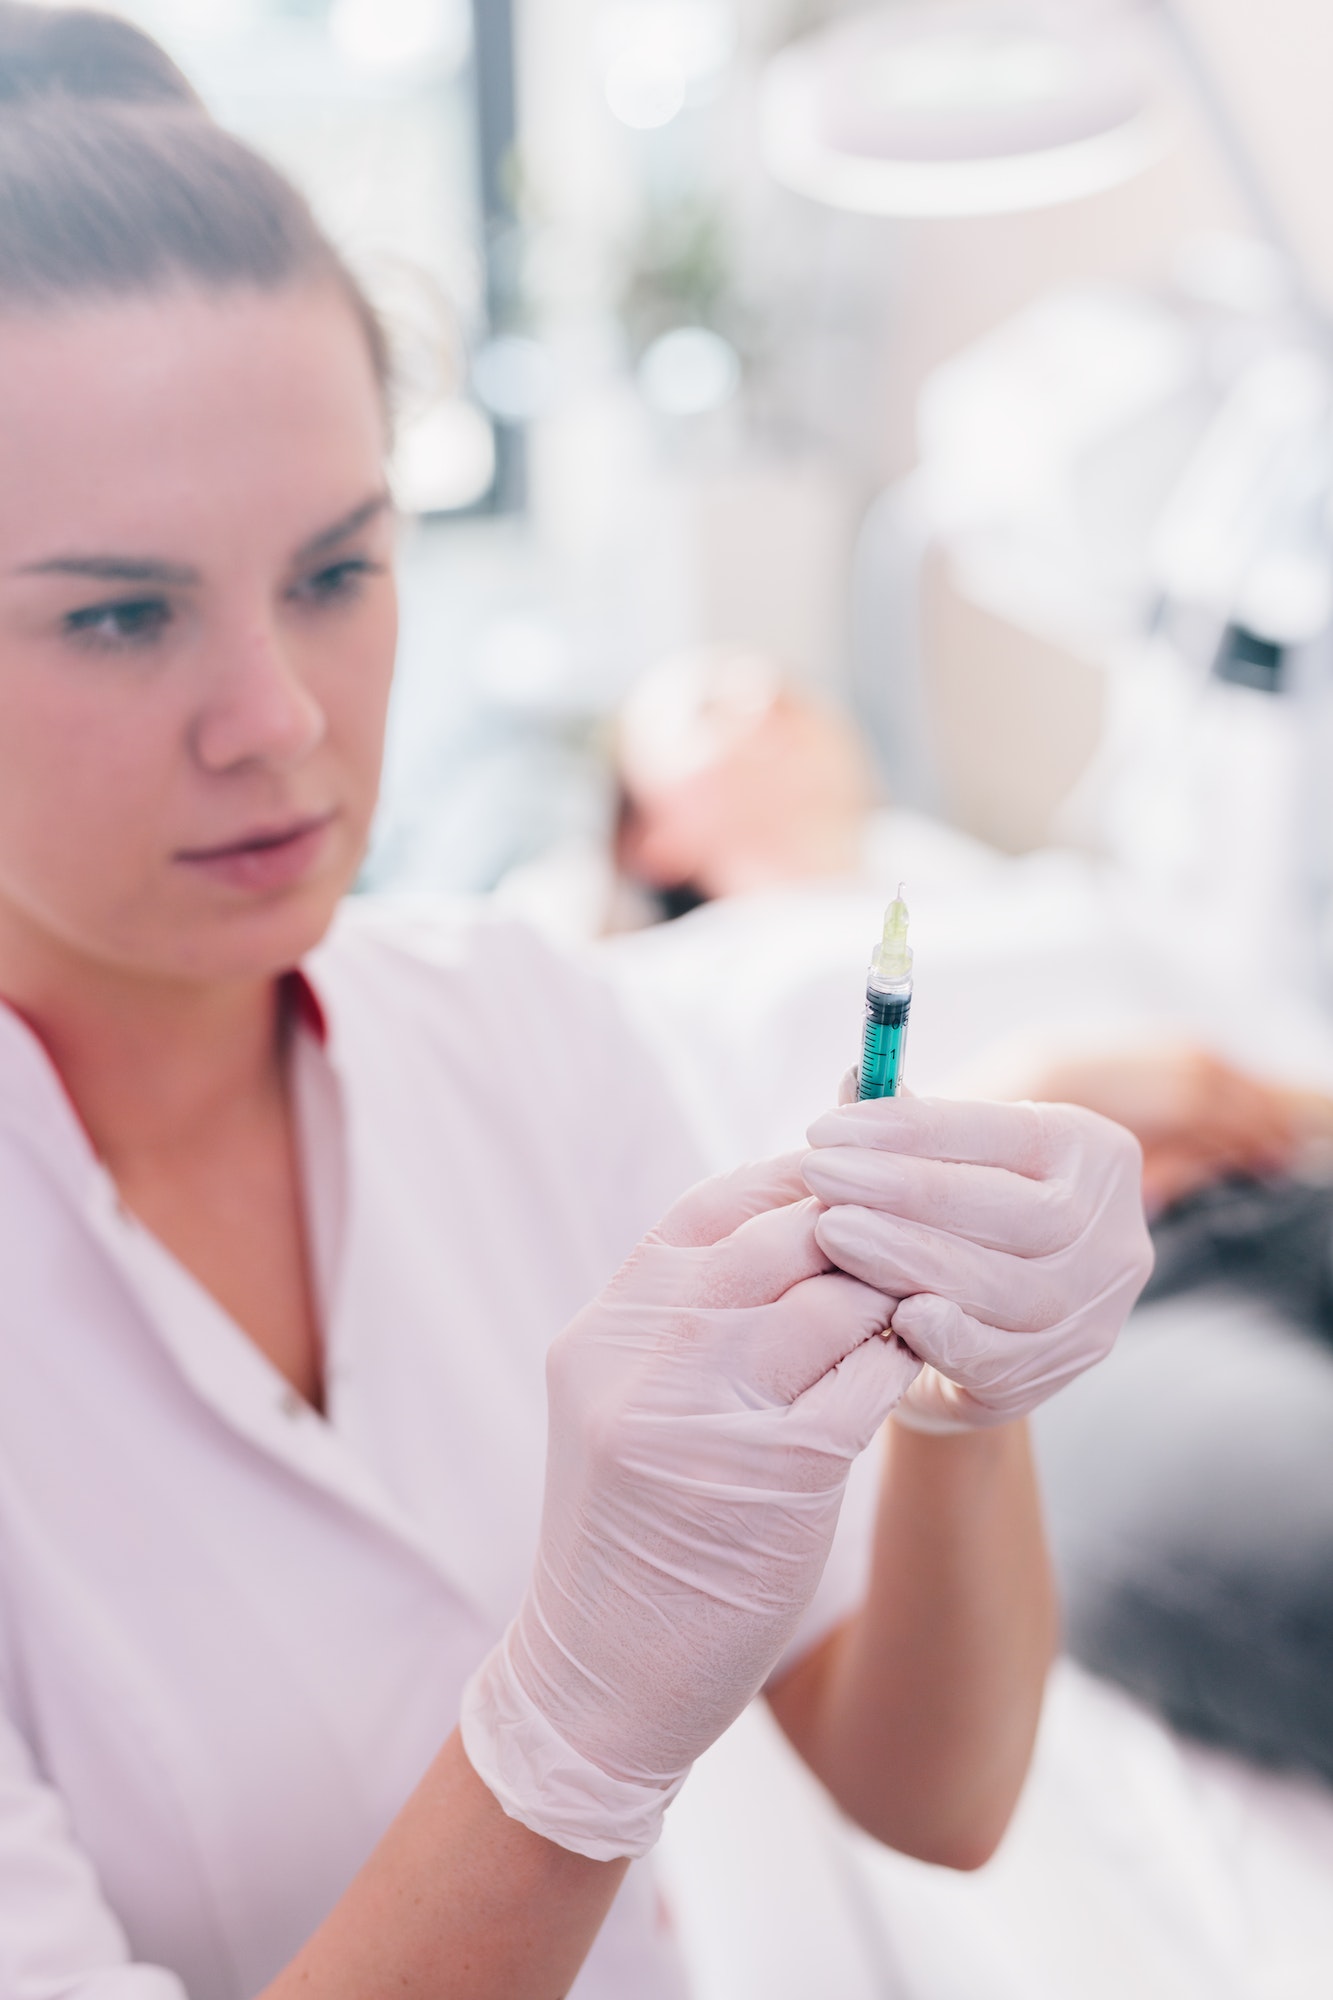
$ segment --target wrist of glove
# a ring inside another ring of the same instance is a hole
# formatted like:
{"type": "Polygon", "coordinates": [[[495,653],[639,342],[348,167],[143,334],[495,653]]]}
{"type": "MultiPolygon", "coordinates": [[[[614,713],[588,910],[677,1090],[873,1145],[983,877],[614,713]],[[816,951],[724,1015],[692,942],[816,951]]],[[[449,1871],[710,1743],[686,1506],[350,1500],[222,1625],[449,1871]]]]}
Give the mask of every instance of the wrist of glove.
{"type": "Polygon", "coordinates": [[[829,1206],[817,1225],[817,1239],[837,1266],[897,1299],[891,1329],[925,1365],[893,1414],[900,1425],[942,1435],[1020,1419],[1108,1352],[1152,1268],[1152,1251],[1141,1200],[1141,1155],[1136,1141],[1119,1125],[1078,1107],[1048,1104],[973,1104],[903,1097],[852,1103],[845,1101],[810,1127],[804,1181],[829,1206]]]}
{"type": "Polygon", "coordinates": [[[509,1816],[568,1850],[602,1861],[647,1854],[659,1838],[665,1811],[684,1783],[688,1768],[657,1784],[618,1779],[584,1756],[553,1728],[540,1706],[527,1693],[514,1657],[520,1645],[513,1625],[465,1687],[459,1730],[469,1762],[509,1816]]]}
{"type": "Polygon", "coordinates": [[[548,1363],[550,1422],[544,1516],[532,1580],[514,1623],[466,1688],[461,1725],[466,1754],[507,1812],[550,1840],[599,1860],[646,1852],[691,1764],[758,1691],[789,1642],[816,1587],[833,1537],[847,1474],[921,1366],[886,1329],[893,1302],[862,1281],[835,1270],[818,1241],[819,1204],[806,1196],[796,1155],[703,1184],[685,1197],[633,1254],[605,1292],[556,1339],[548,1363]]]}

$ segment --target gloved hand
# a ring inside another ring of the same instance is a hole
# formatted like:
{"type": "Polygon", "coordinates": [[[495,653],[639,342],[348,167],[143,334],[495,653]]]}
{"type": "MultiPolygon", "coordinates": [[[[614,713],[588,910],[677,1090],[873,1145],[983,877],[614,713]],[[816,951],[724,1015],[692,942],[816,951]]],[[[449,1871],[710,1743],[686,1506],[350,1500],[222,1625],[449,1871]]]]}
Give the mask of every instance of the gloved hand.
{"type": "Polygon", "coordinates": [[[850,1463],[868,1444],[920,1367],[885,1330],[892,1303],[867,1286],[832,1270],[816,1240],[817,1204],[806,1198],[797,1154],[705,1183],[688,1193],[633,1253],[605,1291],[558,1336],[548,1360],[549,1440],[544,1512],[534,1574],[516,1619],[465,1690],[461,1728],[468,1759],[510,1815],[563,1846],[600,1860],[647,1851],[693,1759],[722,1732],[759,1689],[791,1638],[827,1559],[850,1463]]]}
{"type": "Polygon", "coordinates": [[[1094,1113],[1067,1105],[966,1103],[903,1097],[842,1104],[810,1126],[804,1182],[828,1207],[816,1225],[816,1240],[839,1267],[898,1300],[891,1328],[928,1365],[899,1404],[895,1421],[938,1433],[994,1425],[1021,1417],[1107,1353],[1153,1266],[1140,1194],[1141,1155],[1129,1132],[1094,1113]]]}

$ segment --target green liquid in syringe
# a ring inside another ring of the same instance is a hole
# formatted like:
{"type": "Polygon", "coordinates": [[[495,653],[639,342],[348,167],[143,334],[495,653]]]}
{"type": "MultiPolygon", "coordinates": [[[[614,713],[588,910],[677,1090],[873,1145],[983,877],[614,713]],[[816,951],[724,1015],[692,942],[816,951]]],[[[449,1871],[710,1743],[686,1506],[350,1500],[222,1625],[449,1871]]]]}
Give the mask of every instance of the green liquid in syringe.
{"type": "Polygon", "coordinates": [[[859,1096],[864,1099],[898,1095],[903,1066],[910,999],[883,1001],[867,999],[859,1082],[859,1096]]]}

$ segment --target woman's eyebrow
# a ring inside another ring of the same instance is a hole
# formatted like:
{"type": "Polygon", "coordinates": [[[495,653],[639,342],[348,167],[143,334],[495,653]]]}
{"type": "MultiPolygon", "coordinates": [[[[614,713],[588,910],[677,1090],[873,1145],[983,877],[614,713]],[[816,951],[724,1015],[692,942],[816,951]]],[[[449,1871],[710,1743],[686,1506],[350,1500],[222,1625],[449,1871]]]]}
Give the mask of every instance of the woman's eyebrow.
{"type": "MultiPolygon", "coordinates": [[[[103,582],[183,588],[198,584],[201,579],[198,569],[158,559],[115,555],[66,554],[22,566],[12,574],[82,577],[103,582]]],[[[358,505],[346,515],[302,544],[293,558],[298,564],[316,558],[366,527],[392,504],[388,492],[382,490],[358,505]]]]}
{"type": "Polygon", "coordinates": [[[52,575],[86,577],[97,581],[182,587],[197,584],[200,574],[192,568],[159,560],[117,556],[67,555],[21,566],[13,575],[52,575]]]}
{"type": "Polygon", "coordinates": [[[360,504],[348,514],[304,543],[296,552],[295,559],[297,563],[302,563],[327,552],[368,525],[392,505],[387,490],[382,490],[360,504]]]}

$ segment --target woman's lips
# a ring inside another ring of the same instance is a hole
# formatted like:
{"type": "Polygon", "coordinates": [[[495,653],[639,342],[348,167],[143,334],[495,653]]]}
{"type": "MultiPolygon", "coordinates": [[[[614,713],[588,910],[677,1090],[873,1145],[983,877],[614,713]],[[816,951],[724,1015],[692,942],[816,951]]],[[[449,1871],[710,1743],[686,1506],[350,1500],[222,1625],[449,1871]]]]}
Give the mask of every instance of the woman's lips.
{"type": "Polygon", "coordinates": [[[299,883],[322,858],[336,815],[331,813],[290,823],[285,827],[257,830],[230,844],[207,849],[181,850],[176,861],[213,880],[236,889],[259,892],[284,889],[299,883]]]}

